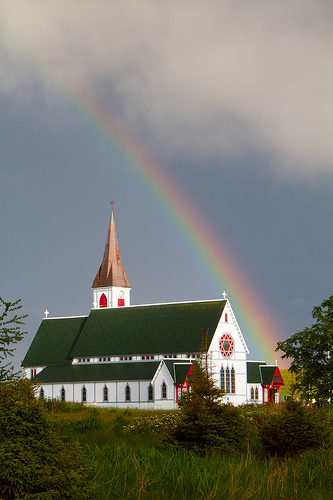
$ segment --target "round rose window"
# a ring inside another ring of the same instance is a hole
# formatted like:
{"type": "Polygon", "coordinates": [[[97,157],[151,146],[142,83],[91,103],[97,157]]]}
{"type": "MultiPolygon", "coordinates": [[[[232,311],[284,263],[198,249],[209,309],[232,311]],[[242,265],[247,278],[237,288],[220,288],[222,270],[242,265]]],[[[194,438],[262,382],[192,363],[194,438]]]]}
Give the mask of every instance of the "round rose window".
{"type": "Polygon", "coordinates": [[[220,350],[222,354],[224,357],[228,357],[232,354],[234,346],[234,342],[232,338],[229,334],[223,334],[221,337],[219,344],[220,350]]]}

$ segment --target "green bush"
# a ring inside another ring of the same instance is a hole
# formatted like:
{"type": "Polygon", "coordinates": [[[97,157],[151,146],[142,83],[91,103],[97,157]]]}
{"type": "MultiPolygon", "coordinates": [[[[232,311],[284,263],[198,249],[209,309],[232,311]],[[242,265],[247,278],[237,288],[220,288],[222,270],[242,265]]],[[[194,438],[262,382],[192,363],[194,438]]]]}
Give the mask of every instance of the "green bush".
{"type": "Polygon", "coordinates": [[[69,425],[75,432],[81,433],[85,433],[101,429],[102,425],[100,421],[93,417],[89,417],[76,421],[70,422],[69,425]]]}
{"type": "Polygon", "coordinates": [[[33,387],[28,380],[21,380],[14,382],[0,383],[0,498],[13,499],[47,499],[60,498],[64,499],[83,498],[89,498],[91,488],[86,479],[87,467],[82,461],[80,451],[77,445],[66,445],[59,436],[53,417],[48,414],[42,401],[36,399],[33,387]]]}
{"type": "Polygon", "coordinates": [[[99,413],[100,413],[98,409],[93,407],[88,407],[88,412],[93,415],[99,415],[99,413]]]}
{"type": "Polygon", "coordinates": [[[204,408],[199,408],[191,413],[183,410],[180,416],[180,420],[178,425],[173,432],[172,436],[181,447],[202,450],[212,449],[215,448],[224,453],[244,449],[246,444],[246,440],[248,433],[248,422],[243,416],[238,408],[230,404],[217,404],[213,406],[204,408]]]}
{"type": "Polygon", "coordinates": [[[292,401],[278,405],[274,413],[269,415],[259,428],[259,435],[265,451],[268,455],[282,457],[292,457],[306,450],[311,449],[319,448],[329,443],[331,436],[330,425],[324,412],[315,408],[307,406],[303,406],[301,402],[292,401]]]}
{"type": "Polygon", "coordinates": [[[203,452],[214,449],[225,453],[237,450],[245,450],[249,431],[249,421],[243,415],[240,409],[229,404],[217,404],[207,407],[200,406],[196,410],[191,406],[191,413],[185,404],[181,411],[160,416],[141,417],[135,418],[131,424],[127,426],[126,430],[132,434],[139,435],[147,431],[151,431],[159,440],[161,445],[165,446],[169,446],[203,452]]]}
{"type": "Polygon", "coordinates": [[[174,434],[180,422],[180,414],[179,413],[170,413],[161,415],[156,415],[144,417],[136,417],[130,424],[125,427],[125,431],[137,437],[138,436],[151,432],[154,436],[158,438],[160,445],[167,445],[176,444],[174,434]]]}

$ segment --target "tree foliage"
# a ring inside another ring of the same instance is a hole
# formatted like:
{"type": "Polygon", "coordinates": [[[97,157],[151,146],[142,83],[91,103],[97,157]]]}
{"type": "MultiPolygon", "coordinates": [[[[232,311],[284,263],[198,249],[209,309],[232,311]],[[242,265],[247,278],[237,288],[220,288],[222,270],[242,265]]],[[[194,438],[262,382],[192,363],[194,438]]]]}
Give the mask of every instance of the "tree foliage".
{"type": "Polygon", "coordinates": [[[54,419],[47,411],[42,400],[36,398],[33,386],[27,379],[19,379],[0,383],[0,498],[7,499],[56,499],[89,498],[91,487],[87,479],[87,470],[81,458],[81,454],[77,445],[64,444],[54,419]]]}
{"type": "Polygon", "coordinates": [[[289,358],[293,358],[289,370],[295,374],[296,380],[295,388],[299,390],[302,398],[310,401],[314,399],[319,406],[328,402],[333,403],[333,295],[328,299],[324,300],[320,306],[313,307],[312,317],[317,321],[311,327],[307,327],[303,331],[296,333],[286,340],[278,343],[276,350],[280,350],[284,352],[282,359],[289,358]]]}
{"type": "Polygon", "coordinates": [[[192,407],[197,409],[200,408],[204,409],[213,408],[220,405],[220,403],[224,396],[223,390],[218,387],[213,377],[211,356],[208,352],[208,341],[207,334],[203,335],[199,359],[192,364],[196,374],[188,377],[188,382],[191,390],[182,394],[179,405],[183,411],[192,411],[192,407]]]}
{"type": "Polygon", "coordinates": [[[12,346],[20,341],[21,341],[27,332],[21,332],[21,327],[24,323],[23,321],[28,315],[17,315],[17,310],[21,309],[20,300],[13,302],[5,302],[0,296],[0,381],[8,380],[18,375],[13,372],[13,368],[10,362],[6,363],[7,358],[14,355],[15,347],[12,346]]]}
{"type": "Polygon", "coordinates": [[[292,457],[309,449],[320,448],[329,443],[330,437],[330,423],[323,413],[317,408],[309,406],[304,406],[301,402],[293,401],[289,401],[274,408],[274,413],[267,418],[260,427],[259,432],[260,438],[263,444],[265,452],[269,455],[283,458],[292,457]]]}
{"type": "Polygon", "coordinates": [[[180,412],[177,424],[172,430],[172,437],[177,445],[187,449],[204,451],[210,449],[217,449],[224,452],[228,452],[242,448],[247,432],[247,424],[238,408],[230,404],[223,404],[224,391],[217,386],[213,375],[211,358],[208,352],[207,336],[204,336],[202,343],[200,357],[198,362],[193,363],[195,373],[189,381],[190,387],[189,392],[184,392],[179,402],[180,412]]]}

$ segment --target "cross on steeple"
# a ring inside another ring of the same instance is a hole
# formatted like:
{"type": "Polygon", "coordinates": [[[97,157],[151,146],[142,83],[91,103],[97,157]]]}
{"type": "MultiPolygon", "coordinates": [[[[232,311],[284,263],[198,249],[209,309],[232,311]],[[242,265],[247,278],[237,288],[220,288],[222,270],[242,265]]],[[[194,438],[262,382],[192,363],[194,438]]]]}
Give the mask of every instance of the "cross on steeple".
{"type": "Polygon", "coordinates": [[[112,201],[110,203],[112,207],[112,211],[113,211],[113,207],[115,203],[112,198],[112,201]]]}
{"type": "Polygon", "coordinates": [[[44,311],[45,317],[45,319],[47,319],[49,312],[46,308],[46,311],[44,311]]]}
{"type": "Polygon", "coordinates": [[[227,294],[224,290],[222,294],[224,301],[226,298],[227,294]]]}

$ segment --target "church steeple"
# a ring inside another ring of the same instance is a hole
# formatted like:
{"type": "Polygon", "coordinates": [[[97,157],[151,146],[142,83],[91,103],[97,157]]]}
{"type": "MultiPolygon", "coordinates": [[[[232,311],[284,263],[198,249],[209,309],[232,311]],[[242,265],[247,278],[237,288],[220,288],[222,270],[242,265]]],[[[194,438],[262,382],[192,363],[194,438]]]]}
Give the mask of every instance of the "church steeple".
{"type": "Polygon", "coordinates": [[[114,202],[111,202],[112,207],[110,220],[103,258],[101,265],[92,284],[94,299],[93,309],[108,307],[117,307],[126,305],[130,305],[130,293],[131,285],[121,262],[119,247],[114,218],[114,212],[113,208],[114,202]]]}

